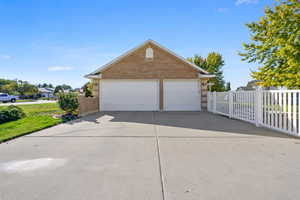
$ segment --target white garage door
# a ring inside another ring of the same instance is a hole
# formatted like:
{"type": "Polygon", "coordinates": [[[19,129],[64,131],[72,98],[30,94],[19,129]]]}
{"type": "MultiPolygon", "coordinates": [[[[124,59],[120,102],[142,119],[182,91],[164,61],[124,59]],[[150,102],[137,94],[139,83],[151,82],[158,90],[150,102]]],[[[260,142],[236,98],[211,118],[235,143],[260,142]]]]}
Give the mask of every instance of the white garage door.
{"type": "Polygon", "coordinates": [[[199,84],[197,80],[165,80],[164,83],[164,110],[171,111],[199,111],[200,109],[200,89],[199,84]]]}
{"type": "Polygon", "coordinates": [[[157,80],[100,80],[100,110],[103,111],[155,111],[159,109],[159,86],[157,80]]]}

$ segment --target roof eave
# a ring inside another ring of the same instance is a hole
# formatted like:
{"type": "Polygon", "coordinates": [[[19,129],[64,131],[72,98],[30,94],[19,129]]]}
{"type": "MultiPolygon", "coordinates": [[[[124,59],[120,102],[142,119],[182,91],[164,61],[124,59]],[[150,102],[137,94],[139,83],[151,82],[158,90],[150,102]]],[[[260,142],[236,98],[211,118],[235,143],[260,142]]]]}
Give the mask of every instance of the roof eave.
{"type": "Polygon", "coordinates": [[[133,52],[138,49],[149,43],[153,43],[155,45],[171,54],[187,64],[188,64],[192,67],[198,71],[199,71],[205,74],[210,74],[207,71],[188,61],[184,58],[178,55],[172,51],[162,46],[153,40],[149,39],[148,39],[140,45],[130,50],[118,57],[114,59],[110,62],[98,68],[98,69],[91,73],[83,77],[88,78],[88,76],[98,74],[96,73],[100,73],[106,69],[114,63],[125,57],[133,52]]]}
{"type": "Polygon", "coordinates": [[[187,64],[188,64],[197,70],[202,72],[206,74],[208,74],[210,73],[205,70],[201,68],[193,63],[189,62],[188,60],[181,56],[175,53],[169,49],[165,47],[162,46],[153,40],[150,39],[146,41],[151,42],[162,49],[168,52],[174,56],[178,58],[182,61],[186,63],[187,64]]]}
{"type": "Polygon", "coordinates": [[[85,78],[90,79],[101,79],[102,77],[102,75],[100,74],[96,75],[92,74],[88,74],[84,76],[85,78]]]}
{"type": "Polygon", "coordinates": [[[201,78],[213,78],[217,76],[213,74],[212,74],[198,74],[198,77],[201,78]]]}

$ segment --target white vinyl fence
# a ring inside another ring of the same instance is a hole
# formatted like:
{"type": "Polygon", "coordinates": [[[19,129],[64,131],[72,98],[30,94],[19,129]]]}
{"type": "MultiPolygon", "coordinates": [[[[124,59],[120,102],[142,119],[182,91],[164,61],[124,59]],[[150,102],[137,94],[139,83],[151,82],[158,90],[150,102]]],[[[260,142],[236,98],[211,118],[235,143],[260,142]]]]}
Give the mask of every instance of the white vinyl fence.
{"type": "Polygon", "coordinates": [[[254,123],[258,126],[262,126],[277,130],[295,136],[300,136],[300,90],[260,90],[256,91],[249,91],[227,92],[208,92],[208,111],[219,114],[225,115],[231,118],[234,118],[249,122],[254,123]]]}

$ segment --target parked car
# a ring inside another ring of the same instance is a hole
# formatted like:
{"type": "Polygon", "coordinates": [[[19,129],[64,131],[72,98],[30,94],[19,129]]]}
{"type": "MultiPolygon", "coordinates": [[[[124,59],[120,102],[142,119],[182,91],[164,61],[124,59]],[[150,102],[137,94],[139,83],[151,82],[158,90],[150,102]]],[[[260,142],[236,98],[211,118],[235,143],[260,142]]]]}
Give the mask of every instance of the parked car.
{"type": "Polygon", "coordinates": [[[11,103],[17,102],[15,101],[19,98],[17,96],[6,94],[8,93],[0,93],[0,102],[4,102],[2,103],[9,102],[13,102],[11,103]]]}

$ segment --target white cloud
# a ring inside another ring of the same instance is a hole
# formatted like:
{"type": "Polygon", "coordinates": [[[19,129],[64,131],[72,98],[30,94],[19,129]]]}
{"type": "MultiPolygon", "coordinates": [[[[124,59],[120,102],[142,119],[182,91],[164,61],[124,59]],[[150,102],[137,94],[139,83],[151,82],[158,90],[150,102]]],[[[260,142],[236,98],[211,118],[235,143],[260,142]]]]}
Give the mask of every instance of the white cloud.
{"type": "Polygon", "coordinates": [[[48,67],[48,71],[64,71],[73,70],[73,67],[67,66],[51,66],[53,67],[48,67]]]}
{"type": "Polygon", "coordinates": [[[0,55],[0,59],[7,60],[13,58],[11,56],[7,55],[0,55]]]}
{"type": "Polygon", "coordinates": [[[237,6],[243,4],[256,4],[260,1],[258,0],[236,0],[236,3],[235,3],[237,6]]]}
{"type": "Polygon", "coordinates": [[[217,12],[221,13],[225,13],[230,10],[227,8],[219,8],[218,7],[217,12]]]}

